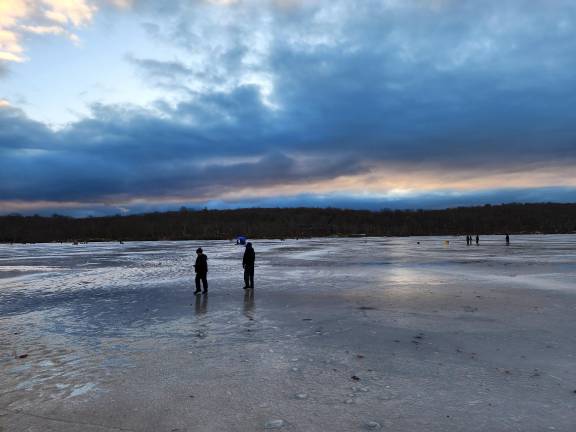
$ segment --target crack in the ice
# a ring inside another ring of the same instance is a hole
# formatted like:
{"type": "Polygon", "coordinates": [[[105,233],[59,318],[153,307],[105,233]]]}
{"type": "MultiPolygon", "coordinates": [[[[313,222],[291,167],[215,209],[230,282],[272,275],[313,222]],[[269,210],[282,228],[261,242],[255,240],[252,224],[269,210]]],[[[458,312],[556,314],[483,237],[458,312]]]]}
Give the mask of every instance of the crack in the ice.
{"type": "Polygon", "coordinates": [[[122,428],[118,427],[108,426],[98,424],[62,419],[39,415],[28,412],[22,411],[16,411],[8,409],[3,409],[10,414],[26,416],[37,418],[43,420],[53,421],[63,423],[74,425],[78,425],[95,427],[113,431],[132,432],[136,432],[135,430],[131,429],[122,428]]]}

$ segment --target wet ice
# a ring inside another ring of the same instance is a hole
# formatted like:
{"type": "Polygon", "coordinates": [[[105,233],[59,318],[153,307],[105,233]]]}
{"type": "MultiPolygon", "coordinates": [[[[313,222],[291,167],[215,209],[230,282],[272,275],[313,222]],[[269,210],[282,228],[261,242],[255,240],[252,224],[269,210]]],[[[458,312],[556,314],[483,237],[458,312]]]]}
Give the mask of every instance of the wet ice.
{"type": "Polygon", "coordinates": [[[257,251],[256,288],[253,297],[244,295],[241,263],[242,249],[228,242],[186,242],[12,245],[0,245],[0,412],[0,425],[7,430],[42,430],[49,423],[55,430],[60,419],[135,430],[260,430],[270,421],[283,419],[283,428],[294,430],[365,430],[372,421],[392,430],[538,431],[552,428],[568,432],[576,422],[574,407],[576,334],[573,316],[576,305],[576,236],[560,236],[516,236],[507,248],[502,237],[484,237],[481,246],[465,246],[465,240],[440,238],[327,239],[254,242],[257,251]],[[197,246],[203,247],[209,257],[211,294],[193,298],[193,262],[197,246]]]}

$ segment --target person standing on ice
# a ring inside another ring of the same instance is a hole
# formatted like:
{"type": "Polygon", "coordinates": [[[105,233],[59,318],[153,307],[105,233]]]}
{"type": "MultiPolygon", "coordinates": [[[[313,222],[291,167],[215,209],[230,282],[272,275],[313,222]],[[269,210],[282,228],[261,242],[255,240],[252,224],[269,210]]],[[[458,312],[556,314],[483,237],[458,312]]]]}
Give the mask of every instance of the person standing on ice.
{"type": "Polygon", "coordinates": [[[479,246],[479,235],[476,235],[475,241],[477,246],[478,244],[479,246]]]}
{"type": "Polygon", "coordinates": [[[243,260],[242,264],[244,269],[244,280],[245,284],[244,289],[254,289],[254,272],[255,256],[255,252],[252,246],[252,242],[248,242],[243,256],[243,260]]]}
{"type": "Polygon", "coordinates": [[[202,248],[198,248],[196,252],[197,256],[196,261],[194,266],[196,275],[195,280],[196,289],[194,293],[195,295],[200,293],[200,281],[202,281],[203,290],[202,292],[206,295],[208,291],[207,272],[208,272],[207,257],[203,252],[202,248]]]}
{"type": "Polygon", "coordinates": [[[507,245],[511,244],[510,243],[510,239],[509,234],[506,234],[505,238],[506,244],[507,245]]]}

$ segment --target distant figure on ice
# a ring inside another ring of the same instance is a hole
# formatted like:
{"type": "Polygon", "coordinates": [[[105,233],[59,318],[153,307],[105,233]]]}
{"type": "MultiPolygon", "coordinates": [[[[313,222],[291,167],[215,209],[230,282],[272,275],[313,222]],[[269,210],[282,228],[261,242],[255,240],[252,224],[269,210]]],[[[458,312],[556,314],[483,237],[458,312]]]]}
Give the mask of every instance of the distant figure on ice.
{"type": "Polygon", "coordinates": [[[466,236],[466,243],[468,247],[471,243],[471,236],[467,235],[466,236]]]}
{"type": "Polygon", "coordinates": [[[506,245],[509,245],[510,243],[510,239],[509,234],[506,234],[505,239],[506,241],[506,245]]]}
{"type": "Polygon", "coordinates": [[[475,238],[476,244],[477,245],[479,245],[479,235],[476,235],[476,240],[475,238]]]}
{"type": "Polygon", "coordinates": [[[208,272],[207,257],[203,252],[202,248],[198,248],[196,252],[197,256],[196,261],[194,266],[196,275],[195,280],[196,289],[194,293],[195,295],[200,293],[200,281],[202,281],[203,291],[204,294],[207,294],[208,290],[207,273],[208,272]]]}
{"type": "Polygon", "coordinates": [[[245,284],[244,289],[254,289],[254,272],[255,256],[255,252],[252,246],[252,242],[248,242],[243,256],[244,280],[245,284]]]}

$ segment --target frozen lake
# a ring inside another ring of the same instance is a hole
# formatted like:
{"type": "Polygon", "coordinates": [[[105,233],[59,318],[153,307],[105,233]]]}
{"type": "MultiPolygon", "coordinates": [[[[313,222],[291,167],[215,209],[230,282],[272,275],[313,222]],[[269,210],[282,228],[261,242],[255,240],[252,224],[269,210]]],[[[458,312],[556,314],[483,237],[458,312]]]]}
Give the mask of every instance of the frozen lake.
{"type": "Polygon", "coordinates": [[[449,237],[372,238],[254,241],[257,257],[254,294],[242,290],[242,248],[226,241],[100,243],[74,246],[67,244],[0,245],[0,431],[256,431],[274,427],[288,431],[523,431],[576,431],[576,235],[514,236],[507,247],[502,236],[482,236],[480,246],[466,246],[464,239],[449,237]],[[202,247],[209,258],[210,295],[193,297],[195,248],[202,247]]]}

